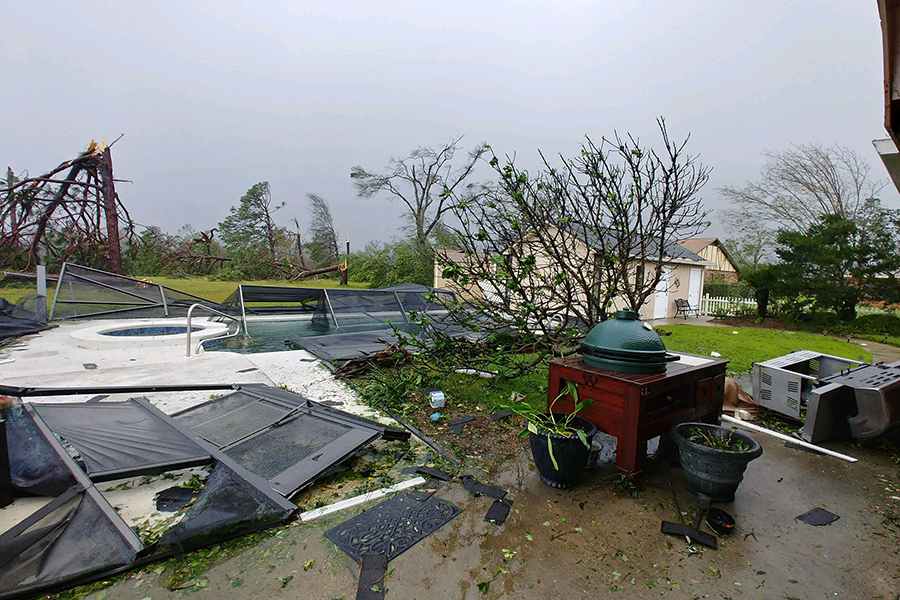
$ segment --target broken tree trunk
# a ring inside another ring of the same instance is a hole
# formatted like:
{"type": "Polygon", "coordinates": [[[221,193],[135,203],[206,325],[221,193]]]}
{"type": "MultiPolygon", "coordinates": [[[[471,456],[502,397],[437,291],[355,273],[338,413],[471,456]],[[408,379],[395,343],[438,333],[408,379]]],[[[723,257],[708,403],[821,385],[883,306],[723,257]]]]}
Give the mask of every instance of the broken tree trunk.
{"type": "Polygon", "coordinates": [[[114,183],[110,148],[106,146],[103,151],[99,168],[102,185],[102,199],[105,215],[107,233],[108,259],[108,270],[113,273],[123,274],[123,266],[118,221],[117,198],[114,183]]]}

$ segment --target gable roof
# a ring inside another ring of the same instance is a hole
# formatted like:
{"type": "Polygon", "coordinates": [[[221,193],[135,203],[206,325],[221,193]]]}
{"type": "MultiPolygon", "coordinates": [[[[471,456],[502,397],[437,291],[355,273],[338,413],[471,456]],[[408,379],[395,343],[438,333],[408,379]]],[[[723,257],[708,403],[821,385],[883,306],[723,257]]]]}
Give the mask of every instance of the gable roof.
{"type": "Polygon", "coordinates": [[[711,245],[715,245],[725,256],[734,268],[736,272],[740,271],[736,262],[725,246],[721,243],[719,238],[692,238],[678,241],[677,243],[692,252],[699,253],[705,248],[711,245]]]}
{"type": "Polygon", "coordinates": [[[697,254],[709,245],[717,244],[721,247],[718,243],[718,238],[690,238],[692,239],[679,240],[678,243],[690,251],[697,254]]]}
{"type": "MultiPolygon", "coordinates": [[[[697,263],[701,265],[712,265],[708,261],[683,245],[676,242],[666,242],[663,247],[664,259],[670,262],[686,262],[697,263]]],[[[601,250],[614,244],[610,236],[605,242],[595,233],[588,231],[572,231],[570,228],[570,232],[594,250],[601,250]]],[[[633,258],[642,258],[646,259],[659,255],[659,241],[655,239],[650,239],[647,245],[645,256],[638,256],[638,248],[632,249],[629,255],[633,258]]]]}

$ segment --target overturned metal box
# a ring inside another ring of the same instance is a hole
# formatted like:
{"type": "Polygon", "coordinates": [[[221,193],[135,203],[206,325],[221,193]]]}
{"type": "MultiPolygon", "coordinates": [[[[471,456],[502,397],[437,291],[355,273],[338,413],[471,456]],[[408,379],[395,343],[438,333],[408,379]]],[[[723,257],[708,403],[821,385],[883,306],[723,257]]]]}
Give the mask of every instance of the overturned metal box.
{"type": "Polygon", "coordinates": [[[822,379],[822,385],[813,390],[809,397],[807,414],[802,433],[804,439],[814,443],[836,436],[850,436],[857,439],[870,439],[882,436],[900,428],[900,361],[891,364],[865,365],[846,372],[838,373],[822,379]]]}
{"type": "Polygon", "coordinates": [[[860,361],[834,356],[813,351],[801,350],[790,354],[753,364],[753,391],[755,404],[795,419],[800,420],[802,408],[807,404],[814,387],[825,378],[850,368],[865,364],[860,361]]]}

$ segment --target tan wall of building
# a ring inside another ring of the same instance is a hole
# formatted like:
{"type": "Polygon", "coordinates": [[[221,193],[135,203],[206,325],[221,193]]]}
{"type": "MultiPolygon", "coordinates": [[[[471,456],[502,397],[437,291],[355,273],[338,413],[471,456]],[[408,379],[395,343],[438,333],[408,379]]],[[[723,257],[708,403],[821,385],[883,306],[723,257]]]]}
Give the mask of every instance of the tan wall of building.
{"type": "MultiPolygon", "coordinates": [[[[674,317],[676,313],[675,299],[680,298],[688,300],[691,269],[703,269],[703,266],[675,263],[669,263],[666,267],[671,269],[669,282],[668,297],[666,303],[666,318],[674,317]]],[[[639,313],[641,320],[650,320],[654,318],[656,306],[656,294],[652,294],[641,308],[639,313]]],[[[615,310],[627,307],[627,303],[623,297],[617,297],[614,301],[615,310]]],[[[703,291],[702,287],[704,279],[701,275],[698,299],[702,297],[703,291]]],[[[692,304],[698,304],[699,301],[692,304]]]]}
{"type": "MultiPolygon", "coordinates": [[[[705,269],[701,266],[677,263],[670,263],[665,266],[670,270],[670,274],[666,314],[667,318],[674,317],[676,313],[675,298],[688,299],[691,269],[705,269]]],[[[460,299],[467,300],[481,300],[483,296],[477,284],[472,284],[464,289],[451,280],[442,277],[440,264],[435,264],[434,286],[450,290],[457,294],[460,299]]],[[[639,311],[642,320],[650,320],[655,316],[656,294],[651,294],[646,303],[639,311]]],[[[623,297],[615,297],[609,313],[625,308],[629,305],[623,297]]],[[[701,274],[700,281],[700,288],[697,301],[691,304],[698,304],[703,292],[702,288],[704,278],[701,274]]],[[[538,254],[538,269],[546,264],[547,259],[538,254]]],[[[634,277],[635,270],[639,262],[635,261],[631,276],[634,277]]],[[[465,257],[450,256],[455,259],[460,260],[465,257]]],[[[559,307],[560,311],[565,311],[564,307],[559,307]]],[[[648,263],[647,270],[653,267],[648,263]]]]}

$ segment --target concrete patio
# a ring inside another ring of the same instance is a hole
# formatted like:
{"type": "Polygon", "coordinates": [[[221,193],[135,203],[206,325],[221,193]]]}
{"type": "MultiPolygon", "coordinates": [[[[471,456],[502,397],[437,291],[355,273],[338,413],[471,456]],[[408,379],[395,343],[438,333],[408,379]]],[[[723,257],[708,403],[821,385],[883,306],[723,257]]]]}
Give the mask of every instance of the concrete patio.
{"type": "MultiPolygon", "coordinates": [[[[491,499],[472,497],[457,481],[446,485],[437,495],[464,509],[462,514],[390,563],[385,586],[388,598],[739,598],[895,598],[900,592],[900,549],[897,526],[884,523],[889,510],[900,507],[898,468],[887,451],[845,443],[827,443],[828,447],[860,459],[856,464],[787,447],[777,439],[754,434],[765,454],[750,465],[733,504],[719,505],[738,520],[734,535],[720,539],[720,549],[691,554],[684,539],[660,534],[661,520],[679,521],[668,483],[673,484],[686,520],[690,519],[694,497],[685,489],[681,470],[662,461],[643,480],[639,491],[618,480],[611,467],[615,440],[606,437],[601,465],[573,490],[561,491],[542,485],[526,451],[505,463],[469,466],[460,472],[507,490],[513,506],[508,519],[501,527],[484,521],[491,499]],[[817,506],[841,517],[827,526],[813,527],[795,518],[817,506]]],[[[113,350],[105,353],[69,345],[70,330],[79,324],[64,324],[60,328],[24,339],[0,354],[15,361],[0,364],[0,376],[6,385],[68,386],[221,382],[254,382],[283,385],[314,400],[336,399],[363,410],[350,389],[337,382],[309,355],[301,351],[251,355],[212,353],[186,359],[178,348],[169,353],[113,350]]],[[[272,532],[261,542],[217,562],[187,588],[197,598],[354,598],[357,590],[357,565],[321,534],[368,507],[370,503],[308,523],[299,522],[272,532]]],[[[92,595],[97,600],[183,598],[185,590],[168,590],[164,584],[170,573],[151,566],[92,595]]],[[[180,408],[162,395],[146,394],[167,413],[180,408]]],[[[869,350],[900,358],[899,349],[869,343],[869,350]]],[[[198,393],[196,400],[209,398],[208,393],[198,393]]]]}

